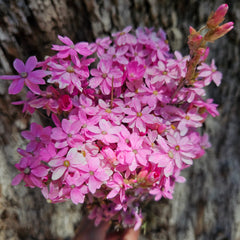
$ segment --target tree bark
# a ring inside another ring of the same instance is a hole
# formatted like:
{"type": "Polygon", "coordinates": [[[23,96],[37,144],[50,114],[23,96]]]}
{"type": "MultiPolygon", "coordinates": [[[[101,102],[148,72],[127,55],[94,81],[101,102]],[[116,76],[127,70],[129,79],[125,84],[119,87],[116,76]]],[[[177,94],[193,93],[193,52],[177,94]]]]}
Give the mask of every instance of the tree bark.
{"type": "MultiPolygon", "coordinates": [[[[240,54],[239,43],[240,4],[233,0],[227,1],[230,9],[226,19],[235,22],[235,29],[222,39],[210,46],[211,52],[209,59],[215,58],[217,67],[224,75],[222,84],[218,89],[213,86],[209,87],[209,94],[219,105],[220,116],[215,119],[209,118],[204,126],[210,136],[212,147],[203,158],[195,161],[193,166],[183,171],[188,182],[182,184],[177,184],[173,201],[163,200],[152,204],[146,208],[147,227],[146,232],[141,234],[140,240],[175,239],[194,240],[214,239],[218,240],[229,239],[240,240],[240,143],[239,139],[240,129],[239,123],[240,113],[239,107],[240,97],[240,62],[239,58],[240,54]]],[[[172,50],[180,50],[183,54],[187,53],[186,45],[189,25],[198,28],[205,22],[211,10],[215,10],[222,2],[217,0],[183,0],[179,1],[159,0],[16,0],[0,0],[0,74],[12,73],[12,61],[16,58],[25,60],[31,55],[37,56],[38,60],[43,60],[44,56],[54,54],[50,49],[52,44],[56,44],[58,34],[68,36],[75,41],[92,41],[96,38],[108,35],[112,32],[118,31],[131,24],[134,28],[142,26],[160,28],[166,30],[172,50]]],[[[46,203],[39,190],[26,188],[22,183],[16,187],[11,186],[11,180],[17,173],[14,165],[20,158],[16,151],[18,147],[23,147],[27,144],[21,137],[20,132],[28,128],[32,119],[21,113],[21,107],[11,106],[11,101],[19,100],[22,96],[11,96],[7,95],[8,81],[2,80],[0,84],[0,240],[30,240],[37,239],[52,240],[69,239],[73,237],[75,229],[81,218],[80,207],[67,202],[53,205],[46,203]]]]}

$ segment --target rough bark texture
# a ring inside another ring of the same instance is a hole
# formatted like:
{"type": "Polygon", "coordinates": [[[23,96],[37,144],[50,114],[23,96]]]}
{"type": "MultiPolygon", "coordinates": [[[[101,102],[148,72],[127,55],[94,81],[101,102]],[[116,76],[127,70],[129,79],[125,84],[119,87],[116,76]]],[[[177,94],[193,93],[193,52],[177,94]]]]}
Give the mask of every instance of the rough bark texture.
{"type": "MultiPolygon", "coordinates": [[[[140,239],[170,239],[199,240],[208,239],[225,240],[229,239],[240,240],[240,144],[239,137],[240,133],[239,120],[240,83],[239,78],[240,55],[239,42],[240,4],[237,0],[227,1],[230,7],[227,19],[235,22],[235,30],[211,46],[211,57],[215,57],[217,66],[224,74],[223,82],[219,90],[214,87],[210,88],[209,93],[219,105],[220,117],[208,120],[205,127],[211,137],[212,147],[204,158],[196,161],[192,167],[183,171],[188,181],[184,184],[177,184],[174,199],[170,201],[165,200],[149,205],[148,210],[148,222],[146,235],[142,234],[140,239]]],[[[0,0],[0,74],[12,73],[12,61],[17,57],[24,60],[31,55],[36,55],[39,61],[52,52],[48,49],[57,41],[57,34],[70,36],[74,41],[91,41],[95,38],[107,35],[111,32],[123,29],[126,25],[163,27],[167,32],[172,48],[186,53],[186,44],[189,24],[198,28],[206,19],[211,10],[215,9],[223,2],[216,0],[174,0],[69,0],[0,0]]],[[[26,188],[22,185],[15,187],[11,187],[11,180],[17,173],[13,165],[20,159],[15,149],[26,144],[20,136],[20,132],[28,127],[30,119],[22,115],[19,107],[10,106],[10,102],[20,98],[7,95],[8,81],[0,81],[0,240],[34,240],[49,239],[53,240],[70,239],[81,217],[79,211],[80,207],[69,203],[51,205],[46,203],[39,190],[26,188]]]]}

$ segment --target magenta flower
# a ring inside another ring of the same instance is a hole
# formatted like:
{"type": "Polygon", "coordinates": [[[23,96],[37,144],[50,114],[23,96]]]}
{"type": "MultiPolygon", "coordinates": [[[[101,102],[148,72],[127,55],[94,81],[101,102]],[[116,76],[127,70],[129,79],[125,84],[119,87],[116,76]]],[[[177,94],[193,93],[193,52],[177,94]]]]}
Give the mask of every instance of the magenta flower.
{"type": "Polygon", "coordinates": [[[69,61],[65,61],[60,64],[57,63],[52,61],[52,62],[47,63],[50,68],[52,72],[52,78],[48,79],[49,84],[50,83],[56,83],[58,84],[60,89],[68,88],[69,92],[72,93],[75,87],[80,91],[82,91],[82,81],[89,77],[89,72],[88,68],[83,68],[80,66],[71,64],[71,62],[69,61]]]}
{"type": "Polygon", "coordinates": [[[115,37],[116,37],[116,41],[117,45],[126,45],[124,44],[135,45],[137,42],[136,37],[128,33],[130,32],[132,28],[131,26],[128,26],[121,31],[122,32],[113,33],[112,36],[115,37]]]}
{"type": "Polygon", "coordinates": [[[63,119],[60,127],[53,128],[52,131],[51,138],[54,140],[56,140],[55,147],[58,148],[62,148],[67,146],[74,147],[77,143],[78,142],[83,142],[84,139],[83,138],[80,134],[80,130],[82,126],[79,121],[79,120],[74,119],[72,120],[63,119]]]}
{"type": "Polygon", "coordinates": [[[100,188],[103,183],[109,179],[109,175],[105,169],[100,166],[100,162],[98,157],[93,157],[89,159],[88,160],[87,164],[81,167],[82,177],[87,183],[88,188],[91,193],[93,194],[97,191],[96,190],[100,188]]]}
{"type": "Polygon", "coordinates": [[[193,161],[193,157],[194,159],[196,156],[194,153],[194,146],[188,137],[188,136],[181,137],[179,133],[180,132],[177,132],[173,135],[168,134],[167,137],[168,143],[171,148],[172,154],[178,168],[182,168],[182,164],[192,165],[193,161]]]}
{"type": "MultiPolygon", "coordinates": [[[[193,58],[199,59],[196,71],[193,76],[189,76],[195,65],[190,63],[190,56],[183,56],[178,52],[171,53],[163,29],[155,33],[153,28],[138,28],[135,35],[130,34],[131,27],[126,27],[123,31],[113,34],[113,38],[97,39],[93,44],[82,42],[75,44],[67,37],[58,36],[63,45],[53,45],[52,49],[58,51],[55,55],[38,64],[36,57],[30,57],[25,64],[19,59],[14,60],[14,66],[19,74],[14,76],[2,76],[3,79],[13,80],[8,93],[15,94],[21,90],[24,84],[28,86],[27,99],[13,104],[23,104],[23,110],[32,113],[38,109],[49,116],[47,128],[32,122],[29,131],[23,131],[21,135],[29,141],[25,149],[18,149],[22,160],[15,166],[20,172],[13,180],[12,184],[16,185],[23,180],[28,187],[39,187],[47,201],[53,203],[70,200],[75,204],[83,203],[89,206],[89,218],[94,219],[96,224],[114,219],[125,227],[132,227],[136,230],[140,228],[143,219],[141,211],[142,202],[167,198],[172,199],[175,182],[184,182],[184,178],[180,176],[182,170],[192,164],[194,159],[201,157],[210,145],[206,134],[201,135],[197,129],[202,126],[208,115],[218,116],[217,108],[212,99],[207,99],[204,87],[213,81],[219,86],[222,75],[217,71],[213,60],[210,66],[204,63],[210,49],[203,48],[195,52],[202,39],[209,40],[216,38],[232,28],[232,22],[212,29],[207,37],[196,34],[194,29],[190,27],[190,53],[193,58]],[[94,52],[97,59],[87,57],[94,52]],[[88,67],[93,61],[96,68],[88,67]],[[186,83],[184,78],[195,80],[186,83]]],[[[226,14],[227,4],[218,10],[218,16],[210,20],[215,23],[226,14]]]]}
{"type": "Polygon", "coordinates": [[[130,81],[138,80],[142,78],[145,72],[145,70],[144,65],[142,65],[135,61],[131,62],[127,65],[127,79],[130,81]]]}
{"type": "Polygon", "coordinates": [[[114,124],[119,125],[121,124],[121,121],[123,117],[124,116],[122,107],[118,106],[114,103],[115,106],[111,108],[110,103],[105,101],[101,99],[98,102],[99,108],[98,115],[99,115],[103,118],[107,120],[111,120],[114,124]]]}
{"type": "Polygon", "coordinates": [[[181,137],[182,136],[186,135],[187,131],[192,127],[196,128],[202,126],[203,117],[198,114],[197,109],[193,108],[186,113],[182,113],[181,118],[178,125],[178,129],[180,130],[181,137]]]}
{"type": "Polygon", "coordinates": [[[154,115],[151,114],[152,108],[151,108],[147,106],[142,109],[141,104],[138,100],[133,100],[132,102],[133,106],[130,108],[125,108],[124,111],[127,115],[122,121],[125,123],[128,123],[130,128],[134,128],[136,127],[140,132],[145,133],[146,131],[146,124],[153,124],[154,122],[154,115]]]}
{"type": "Polygon", "coordinates": [[[105,52],[105,50],[107,50],[112,41],[111,41],[110,37],[106,37],[102,39],[101,38],[97,38],[95,43],[91,43],[90,46],[91,51],[93,52],[97,52],[97,54],[100,58],[105,52]]]}
{"type": "Polygon", "coordinates": [[[126,199],[126,195],[125,194],[127,189],[133,188],[132,187],[130,184],[126,183],[128,181],[124,181],[123,177],[120,173],[116,172],[113,176],[113,180],[108,181],[107,186],[113,189],[109,192],[109,193],[106,198],[109,199],[113,198],[117,195],[119,195],[120,199],[120,202],[122,202],[126,199]]]}
{"type": "Polygon", "coordinates": [[[86,160],[84,156],[80,153],[78,152],[76,148],[71,148],[68,152],[66,157],[64,158],[65,157],[54,158],[48,162],[49,165],[52,169],[52,180],[57,180],[63,176],[66,173],[72,172],[79,171],[86,162],[86,160]]]}
{"type": "Polygon", "coordinates": [[[24,113],[25,112],[29,112],[27,113],[33,114],[35,112],[35,108],[30,105],[30,102],[37,98],[37,96],[31,92],[29,92],[31,91],[27,92],[26,96],[26,100],[12,102],[13,105],[19,105],[23,104],[23,108],[22,112],[24,113]]]}
{"type": "Polygon", "coordinates": [[[26,149],[28,152],[33,152],[35,151],[46,144],[47,144],[51,141],[50,136],[52,128],[49,126],[44,128],[40,125],[36,123],[32,123],[30,127],[30,131],[23,131],[21,134],[24,138],[30,140],[30,141],[27,146],[26,149]]]}
{"type": "Polygon", "coordinates": [[[99,86],[101,90],[104,95],[109,95],[111,91],[112,86],[115,87],[120,87],[122,84],[122,75],[123,75],[122,71],[118,68],[115,67],[114,69],[112,66],[112,61],[107,60],[103,60],[99,62],[98,67],[97,69],[92,69],[91,71],[91,75],[93,75],[93,78],[91,78],[89,84],[91,88],[95,88],[99,86]]]}
{"type": "Polygon", "coordinates": [[[103,59],[110,60],[113,62],[117,62],[117,63],[125,65],[129,62],[125,55],[128,50],[128,46],[122,46],[124,47],[120,47],[116,49],[117,48],[111,47],[110,47],[105,55],[103,55],[103,59]]]}
{"type": "Polygon", "coordinates": [[[199,78],[203,78],[204,80],[205,85],[209,85],[211,82],[212,80],[218,86],[220,85],[222,77],[222,73],[218,71],[215,65],[215,61],[213,59],[210,66],[205,63],[202,63],[198,68],[199,72],[200,72],[198,76],[199,78]]]}
{"type": "Polygon", "coordinates": [[[83,203],[84,203],[85,197],[85,195],[89,192],[87,186],[81,183],[83,183],[82,177],[78,171],[73,172],[75,173],[70,174],[66,177],[67,189],[65,190],[70,190],[70,198],[74,204],[83,203]]]}
{"type": "Polygon", "coordinates": [[[15,164],[15,166],[21,173],[18,174],[12,181],[12,185],[18,185],[21,181],[22,180],[27,184],[25,185],[33,188],[33,187],[37,187],[42,188],[43,184],[41,179],[47,175],[49,170],[48,169],[46,166],[42,165],[39,159],[30,155],[22,158],[21,159],[19,163],[15,164]]]}
{"type": "Polygon", "coordinates": [[[89,126],[87,127],[90,132],[94,133],[93,138],[94,139],[101,140],[104,144],[109,145],[110,143],[114,143],[118,142],[119,139],[117,135],[121,129],[117,126],[113,126],[110,122],[105,120],[106,119],[101,119],[99,122],[99,127],[95,126],[89,126]]]}
{"type": "Polygon", "coordinates": [[[131,170],[129,171],[135,171],[137,167],[143,166],[147,166],[148,164],[148,160],[147,162],[148,157],[151,153],[151,150],[148,148],[143,148],[143,142],[144,138],[140,137],[136,132],[132,133],[129,137],[124,139],[120,139],[120,141],[116,150],[117,154],[117,157],[121,165],[126,166],[131,170]]]}
{"type": "Polygon", "coordinates": [[[171,199],[173,198],[172,193],[173,195],[173,188],[170,183],[170,178],[165,178],[161,181],[163,182],[162,185],[157,186],[149,191],[149,193],[155,196],[155,201],[158,201],[159,200],[163,197],[171,199]]]}
{"type": "Polygon", "coordinates": [[[32,92],[36,94],[40,94],[42,92],[41,91],[38,85],[42,85],[45,84],[45,80],[42,78],[48,75],[48,72],[43,70],[38,70],[32,71],[36,68],[37,64],[37,58],[34,56],[31,57],[29,57],[25,64],[19,59],[15,59],[13,63],[14,67],[19,74],[20,75],[4,75],[0,76],[1,79],[12,80],[13,80],[8,90],[9,94],[16,94],[20,92],[25,84],[32,92]]]}
{"type": "Polygon", "coordinates": [[[78,54],[85,56],[88,56],[92,54],[92,52],[89,48],[89,46],[87,42],[80,42],[76,44],[73,43],[69,38],[65,36],[63,37],[59,35],[58,37],[60,41],[64,43],[66,45],[61,46],[59,45],[53,45],[52,49],[59,52],[57,54],[58,57],[63,59],[68,57],[69,56],[70,56],[72,61],[77,65],[79,64],[79,61],[78,54]]]}

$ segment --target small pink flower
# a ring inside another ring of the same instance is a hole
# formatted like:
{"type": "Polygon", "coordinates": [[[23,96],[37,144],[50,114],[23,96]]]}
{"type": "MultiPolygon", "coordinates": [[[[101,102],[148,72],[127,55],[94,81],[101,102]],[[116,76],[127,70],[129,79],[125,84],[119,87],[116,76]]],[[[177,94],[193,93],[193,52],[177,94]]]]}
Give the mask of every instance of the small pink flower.
{"type": "Polygon", "coordinates": [[[49,165],[52,169],[52,180],[57,180],[62,177],[65,173],[73,172],[80,170],[82,167],[86,162],[86,161],[82,154],[78,152],[76,148],[71,148],[68,152],[66,157],[53,158],[53,159],[48,162],[49,165]]]}
{"type": "Polygon", "coordinates": [[[109,179],[109,176],[105,170],[100,166],[100,162],[98,157],[93,157],[89,159],[88,160],[87,164],[81,167],[82,177],[84,178],[87,183],[88,188],[91,193],[93,194],[97,191],[96,190],[100,188],[103,183],[109,179]]]}
{"type": "Polygon", "coordinates": [[[109,145],[110,143],[114,143],[118,142],[119,139],[117,135],[119,133],[120,129],[118,126],[112,126],[110,122],[105,120],[106,119],[101,119],[99,122],[99,127],[95,126],[89,126],[87,127],[90,132],[94,133],[93,138],[99,140],[101,140],[104,144],[109,145]]]}
{"type": "Polygon", "coordinates": [[[35,151],[45,144],[47,144],[51,141],[50,136],[52,128],[49,126],[44,128],[40,125],[36,123],[32,123],[30,127],[30,131],[23,131],[21,134],[24,138],[30,140],[30,141],[27,146],[26,149],[28,152],[33,152],[35,151]]]}
{"type": "Polygon", "coordinates": [[[119,194],[120,200],[122,203],[126,198],[125,193],[127,192],[125,191],[132,188],[132,186],[125,182],[121,174],[117,172],[113,174],[113,180],[108,181],[107,186],[113,189],[109,192],[109,193],[106,198],[109,199],[113,198],[117,195],[119,194]]]}
{"type": "Polygon", "coordinates": [[[210,66],[205,63],[203,63],[198,67],[199,73],[198,77],[201,78],[205,79],[204,80],[205,85],[209,85],[211,82],[212,80],[218,86],[220,85],[222,77],[222,73],[216,70],[217,69],[215,65],[215,61],[213,59],[210,66]]]}
{"type": "Polygon", "coordinates": [[[108,60],[101,60],[98,65],[98,68],[96,69],[92,69],[91,71],[91,75],[93,75],[93,78],[91,78],[89,84],[91,88],[95,88],[99,86],[101,90],[104,95],[109,95],[111,91],[112,86],[115,87],[120,87],[122,84],[122,72],[119,68],[115,67],[113,69],[112,64],[112,62],[108,60]]]}
{"type": "Polygon", "coordinates": [[[127,44],[131,45],[135,45],[137,41],[136,42],[136,37],[128,33],[131,31],[132,27],[130,26],[129,26],[125,28],[120,32],[114,33],[111,35],[114,37],[116,37],[116,41],[117,45],[123,45],[127,44]]]}
{"type": "Polygon", "coordinates": [[[146,131],[146,124],[153,124],[154,122],[155,117],[151,114],[152,108],[151,108],[147,106],[142,109],[141,104],[138,100],[133,100],[132,104],[134,105],[130,108],[125,108],[124,111],[127,115],[122,121],[125,123],[128,123],[130,128],[132,128],[136,127],[140,132],[145,133],[146,131]]]}
{"type": "Polygon", "coordinates": [[[48,75],[48,72],[43,70],[38,70],[32,71],[36,68],[37,64],[37,58],[34,56],[31,57],[29,57],[25,64],[19,59],[15,59],[13,64],[15,69],[20,74],[18,75],[4,75],[0,76],[1,79],[12,80],[13,80],[8,90],[9,94],[15,94],[19,93],[22,89],[25,83],[28,88],[34,93],[36,94],[40,94],[42,92],[41,91],[38,85],[42,85],[45,84],[45,80],[42,78],[48,75]]]}
{"type": "Polygon", "coordinates": [[[144,66],[135,61],[131,62],[127,65],[127,79],[130,81],[138,80],[142,78],[145,72],[145,70],[144,66]]]}
{"type": "Polygon", "coordinates": [[[55,147],[58,148],[62,148],[68,146],[73,147],[78,143],[76,142],[81,142],[84,140],[82,136],[80,134],[80,130],[82,126],[79,121],[74,119],[72,120],[63,119],[61,125],[61,127],[57,127],[52,129],[51,138],[54,140],[56,140],[55,147]]]}
{"type": "Polygon", "coordinates": [[[63,59],[68,57],[69,56],[70,56],[72,61],[76,64],[78,65],[79,61],[78,54],[85,56],[88,56],[92,54],[92,51],[90,51],[89,46],[87,42],[80,42],[76,44],[73,43],[69,38],[65,36],[63,37],[59,35],[58,37],[60,41],[64,43],[65,45],[62,46],[58,45],[53,45],[52,49],[59,52],[57,54],[58,57],[63,59]]]}
{"type": "Polygon", "coordinates": [[[21,158],[20,162],[16,164],[15,165],[15,166],[21,173],[16,176],[12,181],[12,185],[18,185],[21,181],[22,180],[27,184],[25,185],[34,188],[32,187],[37,187],[42,188],[43,184],[41,179],[47,175],[49,170],[48,169],[46,166],[42,165],[39,159],[35,157],[35,159],[32,155],[28,155],[28,156],[21,158]]]}

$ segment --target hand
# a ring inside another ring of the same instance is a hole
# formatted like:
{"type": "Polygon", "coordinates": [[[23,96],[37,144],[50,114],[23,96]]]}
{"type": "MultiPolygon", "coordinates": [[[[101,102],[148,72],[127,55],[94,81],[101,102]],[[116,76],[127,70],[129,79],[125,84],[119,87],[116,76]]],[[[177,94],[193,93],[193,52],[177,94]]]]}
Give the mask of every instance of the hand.
{"type": "Polygon", "coordinates": [[[79,227],[76,232],[76,234],[73,240],[138,240],[139,235],[140,231],[135,231],[131,228],[124,231],[116,232],[108,232],[110,225],[109,223],[104,223],[106,222],[101,223],[98,227],[95,227],[93,222],[86,218],[85,218],[83,219],[82,219],[79,227]]]}

